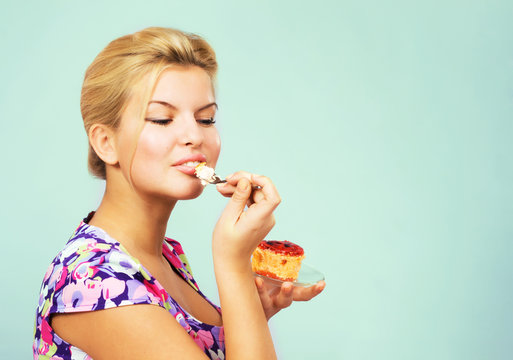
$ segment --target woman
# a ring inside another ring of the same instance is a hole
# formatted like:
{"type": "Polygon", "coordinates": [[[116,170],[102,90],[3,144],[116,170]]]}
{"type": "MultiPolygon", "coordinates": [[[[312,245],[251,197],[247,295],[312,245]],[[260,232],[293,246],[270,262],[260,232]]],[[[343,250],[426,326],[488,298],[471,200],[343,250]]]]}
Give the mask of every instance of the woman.
{"type": "Polygon", "coordinates": [[[230,199],[213,232],[212,247],[215,274],[223,313],[202,294],[193,278],[181,245],[165,236],[167,222],[177,201],[196,198],[204,188],[194,174],[194,166],[201,161],[215,168],[220,149],[220,140],[214,124],[217,105],[215,101],[214,86],[217,65],[214,52],[208,44],[198,36],[164,28],[150,28],[114,40],[100,53],[87,70],[82,90],[81,107],[85,128],[89,138],[89,168],[93,175],[106,180],[106,190],[100,206],[83,221],[45,274],[36,318],[34,359],[187,359],[224,358],[226,354],[231,359],[271,359],[276,357],[267,322],[272,315],[295,300],[308,300],[322,291],[324,282],[305,290],[285,283],[279,291],[269,292],[261,279],[254,280],[249,261],[252,252],[274,225],[273,212],[281,199],[269,178],[240,171],[228,177],[226,184],[216,186],[219,192],[230,199]]]}

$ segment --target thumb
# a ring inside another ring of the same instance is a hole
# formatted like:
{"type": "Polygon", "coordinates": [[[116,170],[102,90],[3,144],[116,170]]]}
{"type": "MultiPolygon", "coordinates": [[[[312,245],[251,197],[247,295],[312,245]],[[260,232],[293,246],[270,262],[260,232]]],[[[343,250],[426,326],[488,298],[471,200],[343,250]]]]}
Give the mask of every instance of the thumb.
{"type": "Polygon", "coordinates": [[[243,211],[250,196],[251,192],[251,185],[250,181],[246,178],[241,178],[238,182],[235,190],[223,213],[223,217],[230,219],[235,223],[243,211]]]}

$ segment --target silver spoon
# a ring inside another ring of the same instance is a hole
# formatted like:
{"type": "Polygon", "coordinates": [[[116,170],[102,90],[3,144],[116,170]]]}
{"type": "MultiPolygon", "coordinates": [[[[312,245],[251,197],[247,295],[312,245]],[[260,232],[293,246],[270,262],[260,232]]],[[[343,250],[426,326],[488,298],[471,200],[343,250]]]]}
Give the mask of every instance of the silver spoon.
{"type": "Polygon", "coordinates": [[[214,184],[225,183],[228,181],[225,179],[221,179],[218,175],[214,174],[212,178],[208,180],[204,180],[206,181],[210,184],[214,184]]]}

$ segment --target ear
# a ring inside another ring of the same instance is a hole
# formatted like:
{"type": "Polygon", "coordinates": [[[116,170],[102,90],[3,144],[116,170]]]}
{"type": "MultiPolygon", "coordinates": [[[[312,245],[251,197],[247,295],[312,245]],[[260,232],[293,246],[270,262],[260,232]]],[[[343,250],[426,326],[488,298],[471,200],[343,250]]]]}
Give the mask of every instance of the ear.
{"type": "Polygon", "coordinates": [[[115,143],[114,131],[110,128],[105,125],[99,124],[95,124],[90,127],[89,132],[89,141],[92,147],[98,156],[107,164],[114,165],[118,163],[118,155],[116,150],[115,143]]]}

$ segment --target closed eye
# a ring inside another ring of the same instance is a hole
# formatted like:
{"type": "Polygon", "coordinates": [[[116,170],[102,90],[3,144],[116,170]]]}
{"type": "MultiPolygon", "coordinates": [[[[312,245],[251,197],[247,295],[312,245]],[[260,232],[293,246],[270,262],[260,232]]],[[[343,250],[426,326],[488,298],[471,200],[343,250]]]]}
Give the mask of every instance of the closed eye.
{"type": "Polygon", "coordinates": [[[216,123],[216,121],[212,116],[211,118],[203,119],[199,119],[196,121],[202,125],[207,126],[208,126],[212,125],[216,123]]]}
{"type": "Polygon", "coordinates": [[[146,118],[145,120],[150,122],[156,124],[164,126],[167,125],[173,121],[172,119],[158,119],[146,118]]]}

